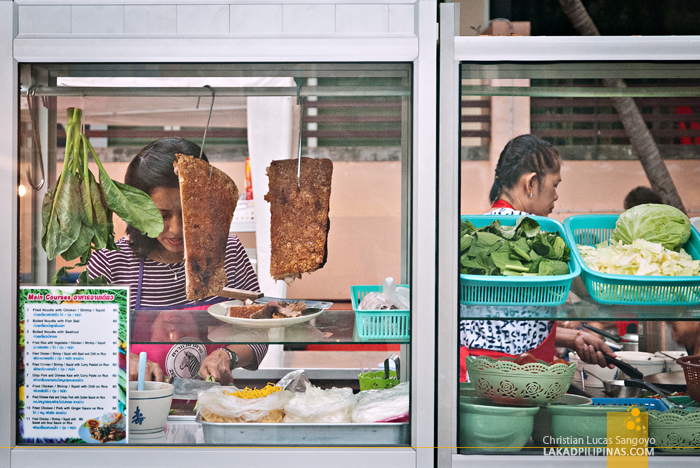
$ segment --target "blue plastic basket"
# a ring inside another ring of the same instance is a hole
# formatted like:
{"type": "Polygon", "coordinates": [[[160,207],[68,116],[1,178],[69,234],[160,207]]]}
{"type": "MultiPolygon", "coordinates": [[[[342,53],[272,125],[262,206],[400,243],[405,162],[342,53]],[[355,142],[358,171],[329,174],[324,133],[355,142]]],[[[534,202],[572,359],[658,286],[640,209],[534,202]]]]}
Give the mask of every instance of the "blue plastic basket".
{"type": "MultiPolygon", "coordinates": [[[[684,306],[700,304],[700,276],[671,277],[659,276],[643,276],[612,274],[596,272],[585,264],[576,247],[572,256],[580,266],[582,279],[587,290],[593,299],[604,304],[660,305],[684,306]]],[[[569,245],[584,245],[593,246],[611,238],[619,215],[576,215],[566,219],[564,224],[569,245]]],[[[690,240],[682,247],[694,259],[700,259],[700,237],[696,228],[692,226],[690,240]]]]}
{"type": "MultiPolygon", "coordinates": [[[[410,336],[410,310],[399,309],[381,310],[361,310],[358,308],[361,301],[368,292],[382,292],[382,285],[357,285],[351,287],[351,295],[352,305],[355,315],[355,327],[359,338],[364,340],[369,339],[408,339],[410,336]]],[[[398,286],[409,288],[408,284],[398,286]]]]}
{"type": "MultiPolygon", "coordinates": [[[[471,305],[477,304],[484,305],[522,305],[555,306],[565,302],[573,279],[580,274],[581,270],[578,263],[572,257],[568,262],[570,273],[566,275],[548,276],[492,276],[465,274],[460,274],[460,304],[471,305]]],[[[463,215],[460,220],[468,220],[477,228],[491,224],[494,220],[499,220],[502,225],[511,226],[515,225],[520,216],[496,215],[463,215]]],[[[539,223],[541,230],[549,232],[558,232],[567,243],[571,247],[565,236],[564,226],[558,220],[537,216],[529,216],[539,223]]]]}
{"type": "Polygon", "coordinates": [[[658,399],[652,398],[591,398],[592,405],[599,406],[637,406],[646,408],[647,410],[652,409],[663,412],[668,409],[667,405],[658,399]]]}

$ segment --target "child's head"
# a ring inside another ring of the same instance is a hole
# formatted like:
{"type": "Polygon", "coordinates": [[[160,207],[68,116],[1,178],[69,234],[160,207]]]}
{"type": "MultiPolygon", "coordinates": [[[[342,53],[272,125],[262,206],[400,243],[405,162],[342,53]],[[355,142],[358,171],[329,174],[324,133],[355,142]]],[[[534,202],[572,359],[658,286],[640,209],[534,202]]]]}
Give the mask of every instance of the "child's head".
{"type": "Polygon", "coordinates": [[[663,202],[660,196],[650,188],[642,186],[638,186],[629,192],[625,197],[623,205],[625,210],[629,209],[635,206],[643,204],[662,204],[663,202]]]}

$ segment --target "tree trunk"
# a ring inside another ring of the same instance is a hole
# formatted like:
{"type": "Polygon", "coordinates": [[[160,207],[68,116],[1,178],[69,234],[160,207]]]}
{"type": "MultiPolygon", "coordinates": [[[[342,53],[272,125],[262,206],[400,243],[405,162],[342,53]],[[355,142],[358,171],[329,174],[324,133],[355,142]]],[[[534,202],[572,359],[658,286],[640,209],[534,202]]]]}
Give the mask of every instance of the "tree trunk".
{"type": "MultiPolygon", "coordinates": [[[[633,148],[638,156],[653,190],[659,193],[665,203],[675,207],[687,214],[686,210],[668,170],[635,102],[632,97],[616,97],[612,99],[617,112],[630,139],[633,148]]],[[[601,35],[580,0],[559,0],[564,11],[580,35],[601,35]]],[[[617,78],[603,79],[604,86],[623,88],[627,87],[624,80],[617,78]]]]}

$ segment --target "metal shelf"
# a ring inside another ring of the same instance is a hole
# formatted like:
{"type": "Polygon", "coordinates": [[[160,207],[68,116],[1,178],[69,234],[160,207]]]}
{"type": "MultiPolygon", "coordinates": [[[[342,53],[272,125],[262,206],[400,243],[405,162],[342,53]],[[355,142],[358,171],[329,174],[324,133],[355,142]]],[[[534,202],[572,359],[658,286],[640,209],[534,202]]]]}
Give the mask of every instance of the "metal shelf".
{"type": "Polygon", "coordinates": [[[167,328],[168,333],[158,333],[163,337],[168,337],[168,340],[151,340],[152,329],[145,330],[141,327],[132,331],[131,344],[165,344],[174,343],[183,338],[194,339],[204,344],[247,344],[254,343],[277,344],[362,344],[383,343],[410,344],[410,339],[393,340],[389,339],[373,340],[363,340],[358,337],[355,328],[355,313],[351,310],[328,310],[310,321],[286,327],[266,328],[246,328],[222,322],[210,315],[206,310],[182,311],[163,311],[137,310],[136,315],[147,315],[138,319],[155,327],[160,323],[167,328]],[[164,318],[158,319],[161,314],[171,315],[164,318]]]}

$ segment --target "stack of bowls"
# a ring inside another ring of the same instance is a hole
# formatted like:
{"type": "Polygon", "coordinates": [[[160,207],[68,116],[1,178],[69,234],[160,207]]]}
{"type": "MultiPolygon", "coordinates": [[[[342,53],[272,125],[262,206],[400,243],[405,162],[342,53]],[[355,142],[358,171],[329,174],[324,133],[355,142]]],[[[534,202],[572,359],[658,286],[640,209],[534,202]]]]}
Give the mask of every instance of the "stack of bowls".
{"type": "Polygon", "coordinates": [[[649,431],[649,437],[654,440],[655,447],[662,451],[677,453],[700,453],[700,408],[691,408],[685,409],[674,408],[661,412],[654,410],[650,410],[648,415],[649,431]]]}
{"type": "Polygon", "coordinates": [[[554,440],[554,434],[552,430],[552,416],[547,408],[553,406],[559,406],[563,405],[572,406],[590,406],[593,401],[589,398],[577,395],[565,394],[546,407],[541,407],[535,415],[534,422],[534,426],[532,434],[533,444],[536,447],[541,447],[555,445],[551,442],[554,440]]]}
{"type": "Polygon", "coordinates": [[[478,452],[489,451],[508,452],[516,452],[521,450],[528,442],[533,431],[535,414],[539,411],[539,407],[502,406],[480,398],[466,397],[460,397],[459,432],[459,451],[478,452]]]}
{"type": "Polygon", "coordinates": [[[607,414],[611,412],[625,412],[630,408],[623,406],[565,406],[551,405],[547,408],[551,415],[552,433],[559,447],[607,447],[607,414]]]}
{"type": "Polygon", "coordinates": [[[469,378],[479,396],[503,405],[533,406],[551,403],[565,393],[568,389],[576,370],[575,364],[549,364],[542,361],[520,365],[515,363],[513,358],[508,357],[495,359],[487,356],[466,356],[466,365],[469,378]]]}

